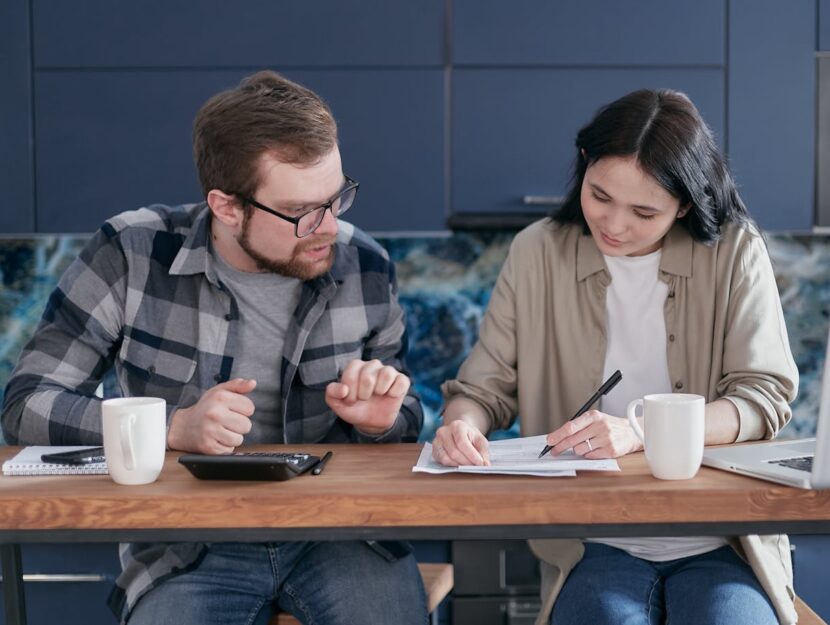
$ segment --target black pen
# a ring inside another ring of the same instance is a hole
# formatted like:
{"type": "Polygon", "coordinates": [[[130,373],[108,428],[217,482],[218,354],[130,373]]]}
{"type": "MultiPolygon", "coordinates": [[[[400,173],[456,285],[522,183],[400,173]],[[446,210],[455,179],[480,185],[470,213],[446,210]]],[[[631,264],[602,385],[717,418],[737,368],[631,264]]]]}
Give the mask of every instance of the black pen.
{"type": "Polygon", "coordinates": [[[327,462],[331,457],[334,453],[331,451],[327,451],[325,455],[321,458],[311,471],[313,475],[317,475],[321,474],[327,462]]]}
{"type": "MultiPolygon", "coordinates": [[[[602,396],[609,392],[622,378],[622,373],[617,369],[600,387],[590,398],[569,420],[572,420],[584,413],[602,396]]],[[[546,445],[538,457],[541,458],[551,450],[553,446],[551,445],[546,445]]]]}

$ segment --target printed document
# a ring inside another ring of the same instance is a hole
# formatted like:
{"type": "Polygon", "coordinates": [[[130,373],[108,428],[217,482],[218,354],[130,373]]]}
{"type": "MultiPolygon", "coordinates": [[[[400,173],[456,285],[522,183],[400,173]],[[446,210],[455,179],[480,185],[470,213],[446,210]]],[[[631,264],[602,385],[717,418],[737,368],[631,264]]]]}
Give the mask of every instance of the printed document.
{"type": "Polygon", "coordinates": [[[432,457],[432,444],[426,443],[412,471],[437,474],[455,472],[494,474],[528,475],[554,477],[562,477],[575,476],[577,470],[600,471],[620,471],[617,460],[611,459],[591,460],[580,457],[571,450],[557,456],[547,454],[539,459],[538,455],[546,444],[546,435],[535,436],[493,441],[489,443],[490,466],[464,465],[457,467],[450,467],[439,464],[432,457]]]}

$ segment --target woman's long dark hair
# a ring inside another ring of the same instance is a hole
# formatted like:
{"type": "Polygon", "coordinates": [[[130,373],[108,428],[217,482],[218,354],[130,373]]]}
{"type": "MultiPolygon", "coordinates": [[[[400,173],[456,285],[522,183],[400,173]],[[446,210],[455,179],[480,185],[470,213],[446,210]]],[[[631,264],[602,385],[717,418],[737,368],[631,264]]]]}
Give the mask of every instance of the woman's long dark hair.
{"type": "Polygon", "coordinates": [[[680,220],[695,240],[712,244],[720,238],[722,225],[728,222],[747,224],[753,223],[737,190],[724,158],[714,140],[711,132],[694,105],[684,93],[668,90],[637,90],[601,108],[590,123],[580,130],[576,139],[577,155],[571,184],[564,204],[550,215],[555,221],[565,223],[581,223],[587,229],[580,200],[581,188],[588,165],[606,156],[635,156],[641,168],[652,177],[684,206],[691,208],[680,220]]]}

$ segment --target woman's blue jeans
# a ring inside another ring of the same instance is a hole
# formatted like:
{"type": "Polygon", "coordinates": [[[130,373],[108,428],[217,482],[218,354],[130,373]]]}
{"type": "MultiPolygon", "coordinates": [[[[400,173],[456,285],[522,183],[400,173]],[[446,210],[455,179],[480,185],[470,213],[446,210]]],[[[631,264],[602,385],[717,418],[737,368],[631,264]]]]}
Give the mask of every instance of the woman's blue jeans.
{"type": "Polygon", "coordinates": [[[551,625],[664,625],[777,625],[778,621],[773,607],[750,567],[728,546],[700,555],[663,562],[653,562],[635,557],[619,549],[596,543],[585,543],[585,556],[569,575],[556,601],[551,619],[551,625]]]}
{"type": "Polygon", "coordinates": [[[169,578],[140,598],[128,620],[129,625],[157,625],[161,623],[180,625],[266,625],[276,609],[291,613],[306,625],[387,625],[391,624],[426,625],[428,619],[424,589],[415,559],[411,553],[398,558],[359,541],[338,542],[218,543],[210,545],[207,554],[195,569],[169,578]]]}

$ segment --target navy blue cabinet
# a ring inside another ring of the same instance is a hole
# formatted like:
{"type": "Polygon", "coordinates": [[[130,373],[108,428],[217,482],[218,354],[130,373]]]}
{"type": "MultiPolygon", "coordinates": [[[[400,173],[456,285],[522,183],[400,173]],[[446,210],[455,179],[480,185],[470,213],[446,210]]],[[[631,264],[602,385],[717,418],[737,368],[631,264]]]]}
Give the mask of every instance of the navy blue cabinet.
{"type": "MultiPolygon", "coordinates": [[[[338,121],[345,171],[361,182],[361,193],[349,219],[362,227],[376,231],[441,229],[446,219],[445,157],[444,0],[367,0],[350,4],[321,0],[297,3],[250,0],[232,4],[215,0],[198,3],[154,0],[136,5],[96,0],[75,6],[58,0],[31,0],[32,33],[33,69],[22,71],[33,90],[34,150],[29,152],[29,180],[17,175],[18,186],[37,200],[25,207],[26,222],[14,228],[0,220],[0,231],[27,230],[55,233],[90,232],[112,214],[155,202],[174,204],[201,200],[191,155],[190,134],[194,113],[209,96],[261,68],[270,67],[316,90],[329,102],[338,121]]],[[[22,149],[0,146],[0,156],[22,154],[22,149]]],[[[28,20],[28,3],[18,0],[28,20]]]]}
{"type": "Polygon", "coordinates": [[[827,592],[828,566],[830,559],[830,536],[824,535],[796,535],[790,537],[791,542],[795,547],[793,558],[794,584],[796,593],[816,612],[826,621],[830,620],[830,597],[827,592]]]}
{"type": "Polygon", "coordinates": [[[91,0],[80,4],[58,0],[31,0],[33,9],[35,58],[38,67],[247,67],[276,66],[366,66],[439,65],[443,51],[442,38],[443,0],[362,0],[358,2],[259,0],[228,2],[221,0],[152,0],[138,3],[91,0]]]}
{"type": "MultiPolygon", "coordinates": [[[[36,137],[37,221],[42,232],[90,232],[115,213],[156,202],[172,204],[199,201],[201,196],[191,154],[191,122],[200,105],[213,93],[236,84],[247,72],[236,70],[190,71],[155,70],[141,71],[109,70],[101,71],[46,71],[36,74],[36,114],[39,123],[36,137]]],[[[348,174],[361,182],[360,196],[348,219],[363,227],[374,230],[422,229],[425,222],[437,228],[444,218],[443,155],[443,80],[441,70],[409,68],[395,71],[387,69],[287,70],[283,73],[319,92],[330,104],[339,123],[344,167],[348,174]]]]}
{"type": "MultiPolygon", "coordinates": [[[[111,625],[118,621],[107,606],[107,599],[120,569],[117,544],[29,544],[21,548],[24,573],[27,578],[24,585],[28,625],[111,625]]],[[[2,597],[0,595],[0,615],[4,613],[2,597]]],[[[1,615],[0,623],[4,622],[1,615]]]]}
{"type": "Polygon", "coordinates": [[[0,232],[89,232],[110,214],[151,202],[185,202],[200,198],[188,150],[192,115],[207,96],[262,67],[276,68],[319,91],[328,99],[340,123],[346,167],[363,185],[354,221],[373,231],[427,231],[445,228],[448,214],[524,212],[523,195],[560,196],[568,169],[574,132],[600,105],[634,88],[667,86],[689,91],[718,135],[751,211],[765,229],[805,230],[813,225],[816,46],[830,50],[830,0],[783,3],[778,0],[702,0],[695,2],[592,0],[577,2],[474,0],[361,0],[357,2],[244,0],[237,3],[152,0],[138,4],[93,0],[79,4],[56,0],[10,0],[0,5],[0,79],[6,90],[0,104],[0,174],[6,209],[0,212],[0,232]]]}
{"type": "Polygon", "coordinates": [[[452,181],[452,209],[457,213],[546,213],[565,196],[575,152],[573,144],[578,129],[588,122],[598,107],[638,88],[673,88],[688,92],[720,138],[725,132],[725,1],[709,0],[693,3],[666,3],[658,0],[624,3],[606,0],[572,3],[533,0],[516,5],[493,0],[456,0],[453,5],[452,181]]]}
{"type": "MultiPolygon", "coordinates": [[[[456,0],[453,5],[452,207],[457,213],[529,211],[535,207],[523,204],[524,195],[554,201],[562,197],[572,158],[574,135],[600,105],[639,87],[670,87],[687,92],[696,103],[727,153],[747,206],[764,229],[807,231],[813,223],[815,104],[815,3],[781,3],[776,0],[709,0],[691,3],[667,3],[653,0],[631,3],[597,0],[575,3],[558,3],[534,0],[517,5],[491,0],[456,0]]],[[[822,12],[826,12],[829,0],[822,0],[822,12]]]]}
{"type": "Polygon", "coordinates": [[[635,2],[621,2],[613,0],[591,0],[579,2],[552,2],[548,0],[524,0],[518,4],[499,0],[453,0],[453,63],[457,65],[500,65],[615,66],[651,65],[666,66],[699,65],[721,66],[724,62],[725,0],[700,0],[693,2],[667,2],[660,0],[639,0],[635,2]]]}
{"type": "Polygon", "coordinates": [[[745,202],[762,227],[772,230],[809,230],[814,223],[815,139],[816,127],[815,4],[811,2],[780,2],[776,0],[729,0],[730,20],[728,88],[728,150],[731,166],[745,202]]]}
{"type": "Polygon", "coordinates": [[[3,196],[0,212],[0,233],[25,233],[34,231],[33,211],[34,203],[32,183],[31,114],[31,75],[29,9],[26,0],[6,0],[0,4],[0,83],[3,95],[0,99],[0,186],[3,196]]]}
{"type": "Polygon", "coordinates": [[[678,69],[589,68],[552,69],[544,68],[516,69],[460,69],[455,71],[452,126],[453,150],[453,208],[460,212],[492,212],[546,210],[544,206],[525,204],[527,196],[558,198],[564,195],[575,155],[574,140],[578,129],[588,121],[598,107],[630,91],[645,87],[667,87],[685,91],[691,96],[719,137],[723,135],[725,116],[723,90],[723,72],[720,68],[678,69]]]}

